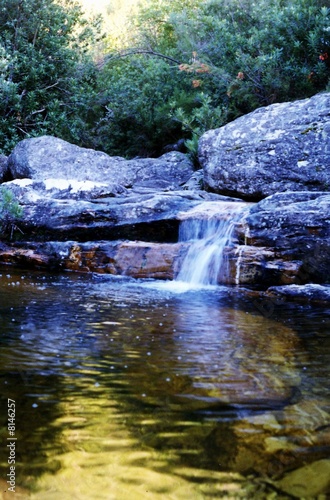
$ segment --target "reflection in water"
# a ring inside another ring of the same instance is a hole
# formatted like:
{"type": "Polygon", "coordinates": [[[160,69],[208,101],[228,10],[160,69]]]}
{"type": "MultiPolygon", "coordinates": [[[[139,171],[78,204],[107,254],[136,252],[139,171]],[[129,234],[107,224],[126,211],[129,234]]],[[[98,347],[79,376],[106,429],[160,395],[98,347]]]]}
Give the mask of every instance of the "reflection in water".
{"type": "MultiPolygon", "coordinates": [[[[279,481],[286,472],[329,456],[329,416],[325,388],[328,372],[329,341],[315,327],[315,321],[303,321],[297,312],[295,330],[281,323],[259,316],[256,311],[239,308],[223,287],[177,293],[154,282],[147,283],[96,276],[71,275],[44,277],[40,274],[9,274],[0,276],[0,312],[1,332],[0,347],[1,416],[6,440],[6,412],[7,398],[15,399],[17,406],[17,482],[37,499],[105,499],[174,498],[263,498],[279,490],[279,481]],[[309,351],[308,328],[313,334],[313,349],[309,351]],[[305,327],[304,335],[298,335],[299,324],[305,327]]],[[[1,448],[1,477],[5,478],[7,471],[6,449],[1,448]]]]}

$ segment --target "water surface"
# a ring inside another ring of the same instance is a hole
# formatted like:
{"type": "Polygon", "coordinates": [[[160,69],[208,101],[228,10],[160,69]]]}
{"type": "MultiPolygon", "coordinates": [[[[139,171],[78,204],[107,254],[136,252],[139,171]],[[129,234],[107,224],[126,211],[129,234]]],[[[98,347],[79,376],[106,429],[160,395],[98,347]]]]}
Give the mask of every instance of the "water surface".
{"type": "MultiPolygon", "coordinates": [[[[288,472],[329,457],[329,408],[328,389],[330,352],[328,311],[297,308],[290,310],[278,307],[271,318],[266,318],[249,302],[243,302],[231,287],[208,287],[189,290],[177,285],[93,275],[48,275],[0,270],[0,366],[2,443],[9,437],[6,426],[7,397],[16,401],[17,481],[23,498],[48,499],[140,499],[269,498],[292,498],[279,490],[279,482],[288,472]]],[[[1,450],[1,487],[4,492],[8,469],[6,448],[3,443],[1,450]]]]}

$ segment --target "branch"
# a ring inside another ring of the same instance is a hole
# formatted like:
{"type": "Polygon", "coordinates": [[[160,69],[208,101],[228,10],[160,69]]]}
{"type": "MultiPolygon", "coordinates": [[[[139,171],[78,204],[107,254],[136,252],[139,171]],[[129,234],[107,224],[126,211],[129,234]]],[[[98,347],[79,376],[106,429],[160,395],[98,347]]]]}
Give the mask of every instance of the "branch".
{"type": "Polygon", "coordinates": [[[110,56],[106,56],[102,62],[98,65],[99,69],[102,69],[104,66],[106,64],[112,60],[130,56],[134,55],[143,54],[149,55],[161,58],[167,60],[176,64],[180,66],[181,62],[169,56],[156,52],[151,49],[140,49],[136,48],[138,49],[133,49],[126,51],[121,52],[115,55],[110,56]]]}
{"type": "Polygon", "coordinates": [[[27,117],[28,118],[34,115],[44,112],[46,108],[42,108],[42,109],[34,111],[35,112],[30,113],[27,117]]]}
{"type": "Polygon", "coordinates": [[[22,132],[23,134],[28,135],[29,135],[28,132],[27,132],[17,125],[16,124],[16,128],[22,132]]]}
{"type": "Polygon", "coordinates": [[[60,80],[56,82],[55,83],[41,89],[42,90],[46,90],[56,87],[60,82],[60,80]]]}

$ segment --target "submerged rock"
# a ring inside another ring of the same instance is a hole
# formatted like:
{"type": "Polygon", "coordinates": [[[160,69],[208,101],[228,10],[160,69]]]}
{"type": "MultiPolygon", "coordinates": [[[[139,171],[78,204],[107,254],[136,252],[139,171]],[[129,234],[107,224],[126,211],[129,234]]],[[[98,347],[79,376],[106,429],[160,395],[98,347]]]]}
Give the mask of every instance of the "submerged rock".
{"type": "Polygon", "coordinates": [[[201,138],[199,144],[199,161],[204,170],[204,182],[207,189],[223,194],[256,201],[277,192],[292,191],[317,191],[330,189],[330,93],[320,93],[311,98],[294,102],[280,103],[261,108],[218,129],[207,131],[201,138]]]}
{"type": "Polygon", "coordinates": [[[315,498],[321,495],[320,498],[329,498],[326,495],[330,493],[330,460],[323,459],[302,467],[286,474],[283,479],[275,483],[278,488],[296,498],[315,498]]]}
{"type": "Polygon", "coordinates": [[[316,304],[321,305],[330,303],[330,285],[327,286],[315,284],[307,284],[305,285],[272,286],[268,289],[265,295],[266,297],[278,299],[276,298],[298,302],[308,302],[312,304],[316,304]]]}

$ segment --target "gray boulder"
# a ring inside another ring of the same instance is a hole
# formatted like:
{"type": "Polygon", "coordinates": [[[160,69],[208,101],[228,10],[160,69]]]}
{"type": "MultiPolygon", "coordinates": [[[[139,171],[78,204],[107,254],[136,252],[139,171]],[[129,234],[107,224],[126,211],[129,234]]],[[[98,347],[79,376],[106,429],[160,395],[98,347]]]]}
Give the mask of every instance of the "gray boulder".
{"type": "Polygon", "coordinates": [[[330,191],[330,93],[322,93],[307,99],[294,102],[274,104],[257,110],[218,129],[208,131],[201,137],[199,145],[199,161],[204,170],[204,182],[206,189],[222,194],[239,197],[248,200],[257,201],[277,192],[294,191],[330,191]]]}
{"type": "Polygon", "coordinates": [[[57,138],[50,136],[41,137],[23,140],[15,147],[8,160],[8,166],[13,179],[28,178],[36,180],[55,179],[61,179],[81,182],[85,181],[129,187],[134,185],[145,186],[151,185],[155,188],[162,189],[173,189],[187,182],[194,171],[192,163],[185,155],[179,152],[168,153],[157,159],[137,159],[129,160],[119,157],[112,157],[102,152],[79,147],[57,138]]]}
{"type": "Polygon", "coordinates": [[[0,155],[0,184],[8,180],[8,158],[4,155],[0,155]]]}

